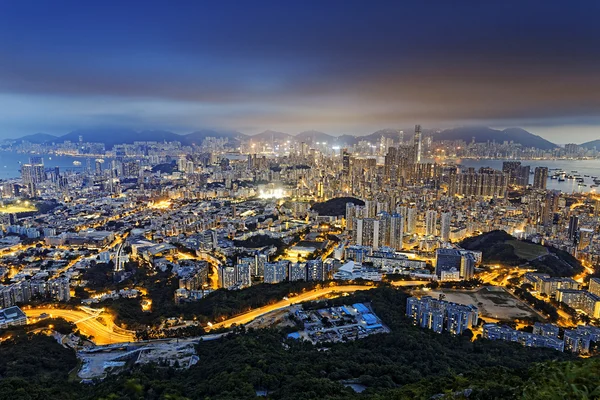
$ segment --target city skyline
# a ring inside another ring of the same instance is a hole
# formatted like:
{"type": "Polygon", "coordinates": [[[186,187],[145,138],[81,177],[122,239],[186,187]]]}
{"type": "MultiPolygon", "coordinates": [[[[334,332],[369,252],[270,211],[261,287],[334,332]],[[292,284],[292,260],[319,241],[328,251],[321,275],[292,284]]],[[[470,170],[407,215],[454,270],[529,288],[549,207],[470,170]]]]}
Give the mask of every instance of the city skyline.
{"type": "Polygon", "coordinates": [[[178,133],[204,128],[232,129],[252,134],[266,129],[293,132],[315,129],[334,135],[349,134],[358,135],[386,128],[408,127],[417,123],[434,128],[480,125],[503,128],[517,125],[556,143],[592,141],[599,138],[600,81],[596,74],[600,61],[593,50],[598,47],[600,34],[593,18],[600,5],[591,3],[564,8],[562,2],[482,4],[448,4],[440,1],[435,7],[413,4],[387,4],[374,8],[360,2],[292,3],[263,2],[248,4],[221,4],[183,3],[177,8],[158,2],[144,5],[143,10],[132,4],[60,2],[51,5],[22,2],[2,4],[0,57],[11,61],[0,65],[0,139],[13,138],[39,132],[62,134],[76,129],[100,126],[171,130],[178,133]]]}

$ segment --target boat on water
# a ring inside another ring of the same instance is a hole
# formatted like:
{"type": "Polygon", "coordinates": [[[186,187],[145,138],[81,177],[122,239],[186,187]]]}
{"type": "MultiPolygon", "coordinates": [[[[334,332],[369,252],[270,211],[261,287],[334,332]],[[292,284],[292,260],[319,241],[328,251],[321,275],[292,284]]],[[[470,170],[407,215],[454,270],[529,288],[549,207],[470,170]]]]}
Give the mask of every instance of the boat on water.
{"type": "Polygon", "coordinates": [[[558,179],[559,182],[564,182],[565,180],[565,179],[561,177],[561,178],[558,179]]]}
{"type": "Polygon", "coordinates": [[[558,175],[553,175],[549,178],[553,179],[557,179],[558,177],[558,175]]]}
{"type": "Polygon", "coordinates": [[[73,160],[73,165],[76,166],[80,166],[81,164],[81,162],[77,160],[75,160],[74,162],[73,160]]]}

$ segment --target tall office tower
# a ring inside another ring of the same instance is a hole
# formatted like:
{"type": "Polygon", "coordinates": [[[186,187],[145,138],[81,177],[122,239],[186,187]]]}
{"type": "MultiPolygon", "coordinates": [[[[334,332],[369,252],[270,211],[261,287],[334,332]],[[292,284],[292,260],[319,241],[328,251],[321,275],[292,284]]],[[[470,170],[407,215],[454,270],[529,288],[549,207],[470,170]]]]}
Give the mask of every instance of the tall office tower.
{"type": "Polygon", "coordinates": [[[350,155],[347,150],[346,148],[342,149],[342,171],[344,176],[349,176],[350,174],[350,155]]]}
{"type": "Polygon", "coordinates": [[[427,210],[426,215],[425,234],[429,236],[430,235],[435,235],[436,233],[437,215],[437,211],[433,210],[427,210]]]}
{"type": "Polygon", "coordinates": [[[361,218],[356,218],[354,224],[354,228],[352,238],[353,236],[353,242],[358,245],[363,245],[363,236],[364,220],[361,218]]]}
{"type": "Polygon", "coordinates": [[[568,232],[568,236],[569,240],[576,244],[578,240],[578,216],[576,215],[571,215],[569,221],[568,232]]]}
{"type": "Polygon", "coordinates": [[[404,142],[404,132],[401,130],[399,130],[398,133],[399,145],[402,145],[404,142]]]}
{"type": "Polygon", "coordinates": [[[397,179],[397,148],[393,147],[390,147],[387,152],[384,158],[384,170],[385,178],[389,180],[396,181],[397,179]]]}
{"type": "Polygon", "coordinates": [[[21,168],[21,174],[22,180],[25,185],[34,185],[43,182],[45,179],[45,172],[43,164],[23,164],[21,168]]]}
{"type": "Polygon", "coordinates": [[[450,234],[451,218],[452,214],[449,210],[445,212],[441,213],[440,224],[440,236],[442,241],[444,242],[448,242],[450,238],[450,234]]]}
{"type": "Polygon", "coordinates": [[[461,258],[460,273],[460,278],[464,280],[469,280],[473,278],[475,270],[475,260],[474,256],[470,253],[465,253],[467,254],[462,254],[461,258]]]}
{"type": "Polygon", "coordinates": [[[546,189],[547,185],[548,172],[548,168],[546,167],[536,167],[534,171],[534,178],[533,187],[536,189],[546,189]]]}
{"type": "Polygon", "coordinates": [[[525,187],[529,184],[530,170],[530,166],[521,166],[517,171],[517,173],[515,179],[515,184],[520,187],[525,187]]]}
{"type": "MultiPolygon", "coordinates": [[[[511,181],[513,173],[521,166],[521,162],[519,161],[504,161],[502,165],[502,172],[507,173],[511,176],[511,181]]],[[[511,182],[509,183],[513,184],[512,180],[511,182]]]]}
{"type": "Polygon", "coordinates": [[[391,216],[388,212],[384,212],[378,213],[379,227],[379,246],[391,246],[390,241],[391,235],[390,231],[391,221],[391,216]]]}
{"type": "Polygon", "coordinates": [[[347,203],[346,204],[346,231],[350,233],[354,231],[355,227],[354,226],[354,220],[356,216],[356,207],[353,202],[349,202],[347,203]]]}
{"type": "Polygon", "coordinates": [[[547,192],[546,195],[543,207],[542,218],[542,222],[545,227],[549,227],[553,224],[554,220],[554,215],[558,209],[558,203],[560,196],[560,191],[553,190],[547,192]]]}
{"type": "Polygon", "coordinates": [[[523,187],[527,186],[529,182],[530,168],[529,166],[522,166],[520,161],[506,161],[503,162],[502,171],[503,172],[509,175],[509,180],[508,184],[514,186],[523,187]]]}
{"type": "Polygon", "coordinates": [[[364,205],[366,212],[366,217],[369,218],[373,218],[376,216],[377,210],[377,202],[374,200],[365,200],[365,205],[364,205]]]}
{"type": "Polygon", "coordinates": [[[361,243],[356,243],[365,246],[371,246],[375,249],[378,249],[380,245],[380,221],[376,219],[372,218],[366,218],[362,220],[362,238],[361,243]]]}
{"type": "Polygon", "coordinates": [[[403,247],[403,239],[404,223],[403,216],[397,213],[391,215],[389,222],[389,246],[394,248],[397,250],[401,250],[403,247]]]}
{"type": "Polygon", "coordinates": [[[456,194],[467,197],[471,196],[496,197],[505,197],[506,195],[509,175],[500,171],[496,171],[488,168],[480,168],[479,172],[475,172],[474,168],[469,168],[468,170],[457,175],[457,185],[456,194]]]}
{"type": "Polygon", "coordinates": [[[416,209],[415,207],[411,207],[407,209],[407,233],[413,235],[416,231],[416,219],[417,221],[416,209]]]}
{"type": "Polygon", "coordinates": [[[185,156],[180,156],[177,161],[178,169],[180,172],[185,172],[187,161],[185,156]]]}
{"type": "Polygon", "coordinates": [[[421,162],[422,141],[421,134],[421,126],[419,125],[415,125],[415,131],[413,143],[414,159],[414,163],[418,163],[417,164],[421,162]]]}

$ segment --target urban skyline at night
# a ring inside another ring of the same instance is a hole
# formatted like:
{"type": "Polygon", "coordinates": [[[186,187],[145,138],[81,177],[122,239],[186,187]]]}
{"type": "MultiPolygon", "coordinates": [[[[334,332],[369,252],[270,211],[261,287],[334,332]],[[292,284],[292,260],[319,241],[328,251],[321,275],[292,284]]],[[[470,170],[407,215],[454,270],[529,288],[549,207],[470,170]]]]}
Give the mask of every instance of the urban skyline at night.
{"type": "Polygon", "coordinates": [[[156,0],[140,1],[0,0],[0,400],[232,400],[261,399],[284,400],[600,400],[600,339],[600,23],[600,2],[526,1],[360,1],[356,0],[252,1],[156,0]]]}

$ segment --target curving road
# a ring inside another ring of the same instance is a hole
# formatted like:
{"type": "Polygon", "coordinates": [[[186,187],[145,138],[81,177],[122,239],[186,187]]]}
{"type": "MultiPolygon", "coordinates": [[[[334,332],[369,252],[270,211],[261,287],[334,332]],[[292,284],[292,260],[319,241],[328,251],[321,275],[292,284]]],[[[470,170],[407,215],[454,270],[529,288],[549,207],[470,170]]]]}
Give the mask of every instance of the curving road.
{"type": "Polygon", "coordinates": [[[49,308],[36,308],[34,309],[27,309],[23,310],[26,314],[28,318],[37,318],[42,314],[47,314],[52,317],[57,317],[62,318],[69,322],[75,323],[82,333],[89,336],[93,336],[93,342],[98,345],[129,342],[135,341],[134,335],[126,332],[113,332],[115,326],[111,319],[107,316],[103,317],[108,325],[104,325],[95,318],[90,318],[90,314],[77,310],[73,310],[49,308]]]}
{"type": "MultiPolygon", "coordinates": [[[[234,324],[245,324],[267,313],[283,308],[287,307],[293,304],[314,300],[334,292],[341,293],[346,293],[364,290],[370,290],[377,286],[355,285],[339,286],[335,286],[330,286],[320,289],[308,292],[292,297],[287,300],[282,300],[273,304],[261,307],[212,325],[207,327],[207,329],[227,328],[234,324]]],[[[395,286],[414,286],[426,283],[428,281],[396,281],[391,283],[395,286]]]]}

